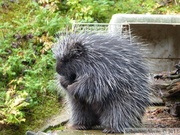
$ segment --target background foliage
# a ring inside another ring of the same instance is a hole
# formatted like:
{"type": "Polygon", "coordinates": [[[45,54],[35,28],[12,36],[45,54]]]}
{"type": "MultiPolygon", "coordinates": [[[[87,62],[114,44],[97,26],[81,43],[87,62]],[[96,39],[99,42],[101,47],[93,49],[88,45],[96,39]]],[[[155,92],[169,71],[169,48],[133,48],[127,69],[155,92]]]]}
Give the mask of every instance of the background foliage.
{"type": "Polygon", "coordinates": [[[14,132],[14,134],[23,134],[28,129],[34,129],[43,123],[42,118],[45,117],[50,117],[51,115],[59,112],[60,105],[58,102],[58,97],[56,92],[54,67],[55,61],[51,49],[52,45],[56,40],[55,35],[59,32],[71,26],[72,22],[85,22],[108,23],[110,20],[112,15],[116,13],[129,13],[144,14],[148,13],[155,14],[180,14],[180,1],[176,0],[120,0],[0,0],[0,129],[4,132],[8,131],[10,126],[16,127],[10,129],[17,131],[17,127],[19,132],[14,132]],[[42,109],[44,113],[40,110],[42,109]]]}

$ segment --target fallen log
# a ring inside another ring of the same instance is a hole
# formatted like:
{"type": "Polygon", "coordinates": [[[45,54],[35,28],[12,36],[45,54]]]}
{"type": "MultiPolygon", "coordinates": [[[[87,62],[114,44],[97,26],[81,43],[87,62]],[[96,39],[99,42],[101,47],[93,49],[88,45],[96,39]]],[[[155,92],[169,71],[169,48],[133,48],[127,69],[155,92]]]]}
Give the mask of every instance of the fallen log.
{"type": "Polygon", "coordinates": [[[156,96],[160,97],[170,109],[170,114],[172,114],[174,116],[180,117],[180,79],[179,66],[178,69],[175,71],[168,73],[162,73],[154,76],[153,86],[152,86],[155,91],[156,96]]]}

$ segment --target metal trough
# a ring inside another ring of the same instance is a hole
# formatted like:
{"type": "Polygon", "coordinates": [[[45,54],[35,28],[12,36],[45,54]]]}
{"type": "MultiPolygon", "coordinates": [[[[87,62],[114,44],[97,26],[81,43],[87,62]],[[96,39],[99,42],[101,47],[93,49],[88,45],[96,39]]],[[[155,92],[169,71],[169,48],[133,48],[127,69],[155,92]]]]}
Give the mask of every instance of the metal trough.
{"type": "Polygon", "coordinates": [[[121,24],[125,26],[128,26],[131,31],[131,35],[134,35],[140,37],[146,42],[149,44],[148,47],[150,52],[147,57],[151,61],[153,62],[154,66],[153,65],[150,71],[153,73],[158,73],[164,71],[170,71],[174,69],[174,65],[180,62],[180,15],[153,15],[133,14],[116,14],[114,15],[113,15],[111,20],[109,24],[109,30],[111,33],[118,34],[119,30],[118,31],[117,25],[111,25],[114,24],[121,24]]]}

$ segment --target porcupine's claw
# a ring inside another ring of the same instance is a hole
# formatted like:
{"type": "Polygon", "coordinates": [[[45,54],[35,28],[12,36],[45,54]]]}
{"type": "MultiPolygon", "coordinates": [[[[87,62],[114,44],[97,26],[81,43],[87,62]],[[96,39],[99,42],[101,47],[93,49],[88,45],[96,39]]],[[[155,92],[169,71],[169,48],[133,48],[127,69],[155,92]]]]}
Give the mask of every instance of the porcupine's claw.
{"type": "Polygon", "coordinates": [[[83,125],[73,125],[72,127],[77,130],[87,130],[91,129],[91,127],[83,125]]]}
{"type": "Polygon", "coordinates": [[[106,133],[118,133],[120,132],[116,132],[114,129],[110,128],[106,128],[101,132],[106,133]]]}

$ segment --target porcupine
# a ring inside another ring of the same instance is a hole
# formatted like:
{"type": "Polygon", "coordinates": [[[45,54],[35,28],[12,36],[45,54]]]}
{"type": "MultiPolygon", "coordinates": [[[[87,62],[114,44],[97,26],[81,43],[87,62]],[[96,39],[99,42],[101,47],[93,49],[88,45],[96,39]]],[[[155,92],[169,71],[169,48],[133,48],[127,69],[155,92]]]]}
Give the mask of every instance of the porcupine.
{"type": "Polygon", "coordinates": [[[65,90],[66,92],[71,106],[72,114],[70,121],[75,129],[83,130],[90,129],[95,125],[99,125],[104,128],[103,133],[114,133],[123,132],[125,128],[132,128],[139,127],[146,108],[150,103],[150,90],[148,80],[148,68],[142,57],[141,51],[136,43],[131,43],[126,39],[122,39],[116,36],[113,36],[109,34],[84,34],[69,34],[55,45],[54,52],[56,59],[56,70],[58,74],[58,80],[65,90]]]}

